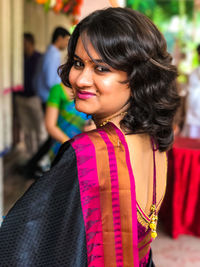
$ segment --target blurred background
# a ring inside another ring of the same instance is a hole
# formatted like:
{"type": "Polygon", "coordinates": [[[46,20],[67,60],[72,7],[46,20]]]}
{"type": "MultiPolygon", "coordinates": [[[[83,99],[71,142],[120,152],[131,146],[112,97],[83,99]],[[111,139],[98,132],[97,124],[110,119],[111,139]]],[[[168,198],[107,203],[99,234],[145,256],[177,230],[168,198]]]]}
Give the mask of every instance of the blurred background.
{"type": "MultiPolygon", "coordinates": [[[[78,21],[94,10],[112,6],[128,7],[140,11],[149,17],[156,24],[167,40],[167,47],[173,58],[173,63],[177,66],[179,74],[177,81],[178,88],[181,99],[181,106],[177,113],[174,123],[175,142],[168,154],[168,180],[164,202],[160,214],[158,237],[153,244],[153,253],[156,266],[161,267],[180,267],[200,266],[200,0],[82,0],[0,0],[0,140],[0,215],[2,219],[15,202],[34,181],[45,171],[50,167],[52,141],[49,137],[44,111],[48,102],[36,88],[37,86],[38,74],[52,43],[52,35],[58,27],[66,30],[71,34],[78,21]]],[[[63,34],[55,41],[60,64],[65,61],[67,56],[66,49],[67,44],[64,39],[68,34],[63,34]]],[[[53,53],[50,62],[54,65],[53,53]]],[[[90,126],[90,121],[86,126],[90,126]]]]}

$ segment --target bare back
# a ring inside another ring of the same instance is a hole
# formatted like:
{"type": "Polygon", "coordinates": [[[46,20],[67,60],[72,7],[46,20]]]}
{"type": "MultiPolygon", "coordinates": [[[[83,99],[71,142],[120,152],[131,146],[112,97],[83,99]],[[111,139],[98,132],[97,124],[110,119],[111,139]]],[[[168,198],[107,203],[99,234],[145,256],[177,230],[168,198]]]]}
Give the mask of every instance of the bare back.
{"type": "MultiPolygon", "coordinates": [[[[151,141],[149,136],[144,134],[138,134],[134,135],[126,135],[125,137],[128,145],[131,163],[132,168],[135,180],[136,190],[136,199],[139,206],[144,211],[146,215],[149,215],[153,199],[153,183],[154,185],[153,179],[154,175],[153,152],[151,141]]],[[[162,202],[163,197],[165,193],[166,183],[166,173],[167,169],[166,158],[166,153],[163,152],[155,151],[156,175],[156,206],[162,202]]]]}

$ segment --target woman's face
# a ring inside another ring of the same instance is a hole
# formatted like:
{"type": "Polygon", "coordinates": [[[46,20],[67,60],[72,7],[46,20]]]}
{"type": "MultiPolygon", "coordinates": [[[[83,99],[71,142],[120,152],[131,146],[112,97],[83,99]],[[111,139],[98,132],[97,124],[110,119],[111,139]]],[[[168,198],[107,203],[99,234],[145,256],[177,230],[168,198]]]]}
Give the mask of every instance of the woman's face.
{"type": "Polygon", "coordinates": [[[69,76],[69,80],[73,90],[75,98],[76,109],[87,114],[93,115],[97,118],[105,118],[118,112],[123,108],[128,101],[131,95],[131,91],[127,84],[120,83],[127,80],[127,76],[126,72],[121,71],[113,69],[108,65],[103,62],[93,47],[91,43],[89,43],[88,48],[91,57],[97,62],[93,62],[89,56],[84,48],[81,38],[79,38],[76,47],[74,58],[74,63],[71,69],[69,76]]]}

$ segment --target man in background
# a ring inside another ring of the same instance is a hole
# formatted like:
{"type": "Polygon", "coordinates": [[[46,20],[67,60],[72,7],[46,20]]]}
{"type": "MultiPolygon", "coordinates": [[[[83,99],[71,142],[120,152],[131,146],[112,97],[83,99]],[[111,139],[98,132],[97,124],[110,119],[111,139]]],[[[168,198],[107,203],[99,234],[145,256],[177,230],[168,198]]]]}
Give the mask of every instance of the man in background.
{"type": "Polygon", "coordinates": [[[20,128],[23,132],[26,149],[26,155],[31,156],[37,151],[39,147],[44,141],[47,137],[47,133],[45,129],[44,121],[44,117],[41,106],[41,102],[39,98],[36,93],[36,89],[33,82],[39,62],[41,59],[41,54],[35,50],[35,42],[33,34],[29,33],[24,33],[24,90],[20,92],[15,93],[16,107],[20,128]]]}
{"type": "MultiPolygon", "coordinates": [[[[61,27],[57,27],[54,31],[52,37],[52,41],[43,57],[42,63],[38,71],[36,79],[36,85],[39,97],[40,97],[42,102],[43,110],[45,110],[46,104],[49,94],[50,88],[54,86],[55,84],[59,84],[61,82],[60,78],[57,73],[58,68],[61,64],[61,51],[66,49],[67,47],[70,34],[67,30],[61,27]]],[[[67,55],[67,50],[66,53],[67,55]]]]}
{"type": "MultiPolygon", "coordinates": [[[[67,47],[70,36],[70,33],[65,29],[61,27],[57,27],[54,31],[52,37],[52,41],[44,55],[37,71],[35,79],[35,85],[37,89],[37,93],[41,100],[42,104],[43,111],[45,114],[47,100],[48,100],[50,90],[54,85],[59,84],[61,80],[57,72],[58,68],[61,64],[61,51],[66,49],[66,56],[67,54],[67,47]]],[[[53,143],[53,139],[49,136],[39,149],[35,155],[28,161],[25,167],[25,171],[27,178],[31,178],[31,177],[35,178],[41,175],[43,171],[48,170],[49,166],[49,163],[40,167],[38,163],[42,161],[40,160],[47,154],[51,147],[53,143]]]]}

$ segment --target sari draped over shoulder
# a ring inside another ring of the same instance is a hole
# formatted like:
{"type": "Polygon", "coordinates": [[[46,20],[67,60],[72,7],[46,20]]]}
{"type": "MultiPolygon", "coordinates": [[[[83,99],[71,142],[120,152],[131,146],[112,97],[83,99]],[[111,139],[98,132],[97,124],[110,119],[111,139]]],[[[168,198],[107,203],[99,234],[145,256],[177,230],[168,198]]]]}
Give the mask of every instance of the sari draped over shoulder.
{"type": "Polygon", "coordinates": [[[88,133],[82,133],[63,145],[54,161],[52,169],[32,185],[22,198],[17,201],[4,220],[0,229],[0,266],[18,267],[31,266],[36,266],[99,267],[125,267],[154,266],[151,257],[150,244],[152,240],[150,230],[137,206],[135,190],[135,183],[130,161],[128,148],[123,133],[110,122],[104,127],[88,133]]]}

